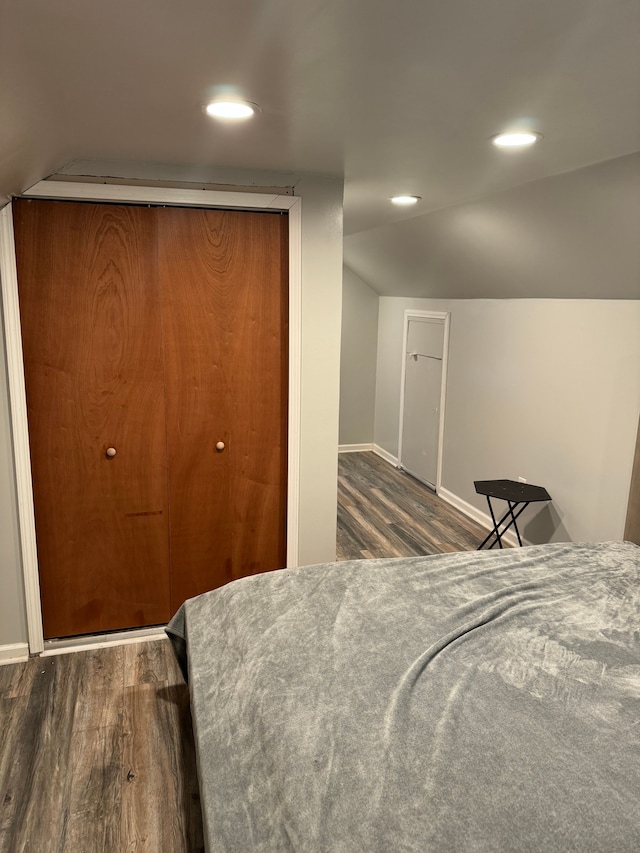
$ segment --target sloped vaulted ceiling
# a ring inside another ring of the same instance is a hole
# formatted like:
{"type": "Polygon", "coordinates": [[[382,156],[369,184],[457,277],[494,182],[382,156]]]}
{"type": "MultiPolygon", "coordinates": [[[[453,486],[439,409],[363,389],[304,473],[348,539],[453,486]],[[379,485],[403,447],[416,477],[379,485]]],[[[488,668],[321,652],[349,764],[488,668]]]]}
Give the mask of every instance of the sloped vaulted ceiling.
{"type": "Polygon", "coordinates": [[[640,154],[634,154],[554,177],[540,180],[469,203],[434,212],[399,223],[385,225],[345,238],[344,262],[380,295],[450,298],[595,298],[640,299],[640,154]]]}
{"type": "MultiPolygon", "coordinates": [[[[452,0],[404,0],[392,4],[385,0],[148,0],[96,3],[83,0],[0,0],[0,202],[75,160],[108,161],[270,171],[345,176],[345,228],[348,258],[364,271],[366,244],[385,245],[395,258],[400,244],[435,244],[446,230],[445,245],[456,233],[496,229],[506,207],[520,203],[508,193],[526,185],[546,194],[546,180],[640,151],[640,0],[452,0]],[[226,89],[258,103],[263,109],[249,124],[218,125],[202,113],[203,102],[226,89]],[[491,135],[512,125],[528,126],[544,134],[544,140],[528,152],[498,152],[488,141],[491,135]],[[391,209],[387,197],[400,191],[421,195],[421,205],[412,211],[391,209]],[[464,227],[451,210],[470,204],[464,227]],[[472,206],[487,201],[482,215],[472,206]]],[[[535,250],[522,239],[522,252],[535,250]]]]}

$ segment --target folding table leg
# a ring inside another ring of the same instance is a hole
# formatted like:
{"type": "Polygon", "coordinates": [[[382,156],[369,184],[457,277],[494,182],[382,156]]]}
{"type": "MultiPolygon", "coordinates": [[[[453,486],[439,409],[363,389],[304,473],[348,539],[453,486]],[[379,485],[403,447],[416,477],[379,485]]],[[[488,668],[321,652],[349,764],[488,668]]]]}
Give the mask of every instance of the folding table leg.
{"type": "Polygon", "coordinates": [[[528,506],[530,502],[515,502],[507,501],[508,508],[499,521],[496,521],[490,498],[487,494],[487,500],[494,527],[480,545],[477,550],[482,550],[490,540],[495,537],[495,541],[488,545],[488,549],[492,549],[497,544],[503,550],[502,537],[512,525],[515,529],[519,544],[522,548],[522,540],[517,525],[516,520],[524,510],[528,506]],[[509,523],[505,525],[505,521],[511,516],[509,523]],[[513,512],[519,507],[516,513],[513,512]]]}
{"type": "Polygon", "coordinates": [[[491,498],[487,495],[487,500],[493,524],[493,529],[487,536],[480,545],[477,550],[483,549],[484,547],[494,535],[496,539],[489,547],[489,549],[493,548],[497,542],[502,550],[503,547],[499,530],[499,526],[496,520],[490,499],[491,498]]]}
{"type": "Polygon", "coordinates": [[[518,506],[517,502],[508,501],[509,510],[512,518],[512,523],[516,533],[520,547],[522,547],[522,542],[520,534],[517,526],[516,519],[520,513],[525,508],[526,504],[522,508],[518,514],[514,516],[513,510],[518,506]]]}

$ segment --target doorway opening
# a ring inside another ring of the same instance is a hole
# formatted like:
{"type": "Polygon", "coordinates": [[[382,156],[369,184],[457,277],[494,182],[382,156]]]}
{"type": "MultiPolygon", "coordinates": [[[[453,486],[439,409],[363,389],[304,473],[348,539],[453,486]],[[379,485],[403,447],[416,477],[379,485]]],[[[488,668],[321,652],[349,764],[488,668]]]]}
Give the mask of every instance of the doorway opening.
{"type": "Polygon", "coordinates": [[[432,489],[437,494],[441,485],[449,326],[449,313],[431,312],[407,309],[404,315],[403,349],[398,450],[398,467],[432,489]]]}

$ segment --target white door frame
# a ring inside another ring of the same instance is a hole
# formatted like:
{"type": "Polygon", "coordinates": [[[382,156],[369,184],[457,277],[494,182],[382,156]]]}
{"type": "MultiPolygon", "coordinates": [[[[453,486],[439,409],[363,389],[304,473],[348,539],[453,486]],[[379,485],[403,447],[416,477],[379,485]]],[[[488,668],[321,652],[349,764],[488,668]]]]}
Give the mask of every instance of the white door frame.
{"type": "MultiPolygon", "coordinates": [[[[293,196],[245,192],[231,192],[44,180],[37,183],[20,197],[65,200],[96,201],[255,210],[287,210],[289,229],[289,347],[287,525],[287,567],[298,566],[299,536],[299,484],[300,462],[301,378],[301,199],[293,196]]],[[[11,203],[0,210],[0,272],[6,341],[7,363],[18,504],[18,518],[21,544],[29,649],[31,654],[42,653],[44,645],[29,442],[14,236],[11,203]]]]}
{"type": "Polygon", "coordinates": [[[438,319],[444,321],[444,330],[442,360],[442,376],[439,419],[439,432],[437,458],[437,473],[435,487],[436,494],[439,494],[441,487],[446,393],[450,313],[420,310],[416,309],[405,309],[403,334],[400,406],[398,448],[398,466],[402,469],[402,442],[404,415],[405,381],[406,369],[406,354],[409,320],[414,319],[438,319]]]}

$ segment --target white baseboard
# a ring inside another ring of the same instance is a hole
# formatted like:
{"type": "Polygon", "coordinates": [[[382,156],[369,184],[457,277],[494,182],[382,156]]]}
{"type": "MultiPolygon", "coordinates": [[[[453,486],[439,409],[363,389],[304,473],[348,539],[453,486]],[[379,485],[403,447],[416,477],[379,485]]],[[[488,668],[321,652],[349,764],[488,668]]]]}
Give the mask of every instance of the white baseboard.
{"type": "Polygon", "coordinates": [[[367,452],[373,452],[390,464],[396,467],[398,466],[398,459],[378,445],[365,443],[361,444],[338,445],[338,453],[367,452]]]}
{"type": "MultiPolygon", "coordinates": [[[[489,531],[493,529],[493,523],[489,515],[441,486],[436,492],[439,497],[452,506],[457,509],[489,531]]],[[[339,453],[371,451],[390,464],[398,468],[398,459],[380,446],[375,444],[371,445],[364,444],[360,445],[339,445],[339,453]]],[[[514,531],[510,530],[500,537],[509,545],[513,547],[519,547],[518,539],[514,531]]],[[[522,537],[523,547],[532,544],[522,537]]]]}
{"type": "MultiPolygon", "coordinates": [[[[166,634],[163,626],[136,629],[104,635],[97,635],[59,640],[45,641],[45,648],[42,653],[42,657],[69,653],[141,642],[166,639],[166,634]]],[[[0,665],[24,662],[29,659],[29,648],[27,643],[0,645],[0,665]]]]}
{"type": "MultiPolygon", "coordinates": [[[[488,530],[493,530],[493,523],[489,514],[483,512],[448,490],[441,487],[438,492],[438,496],[488,530]]],[[[518,547],[519,545],[516,533],[510,530],[500,537],[508,544],[513,547],[518,547]]],[[[522,538],[523,545],[531,545],[528,541],[522,538]]]]}
{"type": "Polygon", "coordinates": [[[102,635],[94,635],[46,641],[42,657],[52,656],[80,651],[89,651],[97,649],[166,639],[167,636],[163,626],[153,626],[102,635]]]}
{"type": "Polygon", "coordinates": [[[374,453],[395,467],[398,467],[398,459],[387,451],[378,445],[374,444],[372,449],[374,453]]]}
{"type": "Polygon", "coordinates": [[[13,644],[0,645],[0,665],[10,664],[27,661],[29,657],[28,643],[15,643],[13,644]]]}

